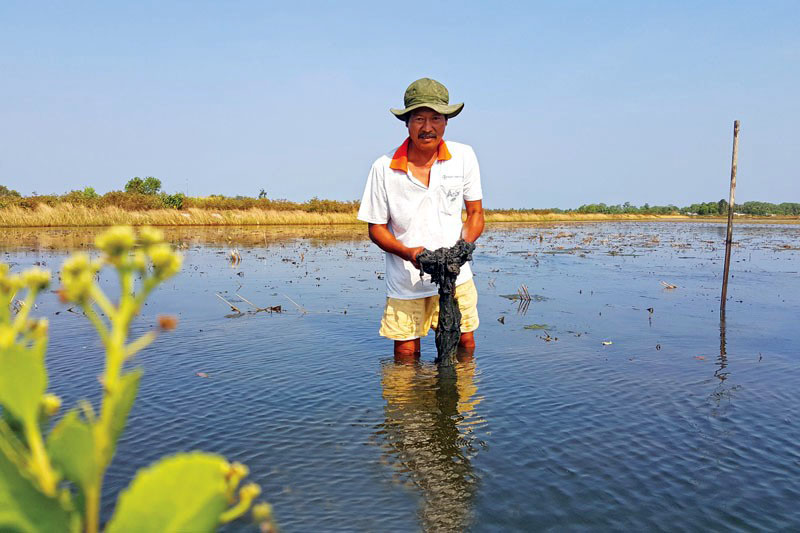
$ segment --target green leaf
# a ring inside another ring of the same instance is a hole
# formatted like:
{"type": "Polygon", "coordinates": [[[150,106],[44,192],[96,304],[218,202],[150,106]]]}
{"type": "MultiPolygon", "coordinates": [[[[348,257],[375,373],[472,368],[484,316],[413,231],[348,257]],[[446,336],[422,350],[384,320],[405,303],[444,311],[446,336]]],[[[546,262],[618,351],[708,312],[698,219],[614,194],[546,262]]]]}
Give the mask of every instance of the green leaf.
{"type": "Polygon", "coordinates": [[[111,447],[111,454],[113,457],[113,449],[126,424],[128,415],[134,403],[138,390],[139,383],[142,373],[142,369],[135,369],[121,377],[119,385],[122,388],[119,394],[115,396],[116,400],[110,407],[112,410],[111,433],[110,437],[111,447]]]}
{"type": "Polygon", "coordinates": [[[4,425],[4,429],[12,434],[20,442],[25,443],[26,441],[24,434],[24,429],[21,421],[14,417],[7,409],[0,412],[0,425],[4,425]]]}
{"type": "Polygon", "coordinates": [[[121,494],[114,514],[105,533],[140,531],[181,532],[189,531],[198,532],[216,530],[221,513],[227,508],[225,473],[229,467],[227,461],[221,456],[197,452],[169,456],[138,472],[130,486],[121,494]]]}
{"type": "Polygon", "coordinates": [[[524,329],[531,330],[547,330],[552,328],[546,324],[531,324],[529,325],[524,326],[524,329]]]}
{"type": "Polygon", "coordinates": [[[38,418],[39,405],[47,385],[47,377],[43,358],[17,345],[12,345],[11,347],[0,350],[0,404],[11,412],[13,416],[25,423],[35,424],[38,418]]]}
{"type": "Polygon", "coordinates": [[[41,493],[31,481],[22,475],[14,464],[8,460],[4,454],[0,452],[0,531],[23,532],[64,532],[72,530],[71,524],[75,524],[76,517],[62,508],[57,499],[50,498],[41,493]]]}
{"type": "Polygon", "coordinates": [[[71,410],[64,416],[54,428],[48,437],[47,446],[50,457],[54,465],[61,470],[66,477],[85,490],[94,481],[97,471],[94,456],[94,449],[91,426],[79,418],[78,410],[71,410]]]}

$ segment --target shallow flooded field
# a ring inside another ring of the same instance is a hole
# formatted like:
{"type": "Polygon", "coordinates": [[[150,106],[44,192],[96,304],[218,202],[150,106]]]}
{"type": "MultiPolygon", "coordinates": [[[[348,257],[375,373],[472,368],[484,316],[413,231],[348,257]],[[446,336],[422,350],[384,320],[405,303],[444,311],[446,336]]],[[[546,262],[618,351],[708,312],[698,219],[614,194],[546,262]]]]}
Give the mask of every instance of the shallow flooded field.
{"type": "MultiPolygon", "coordinates": [[[[180,325],[136,358],[146,371],[137,402],[106,481],[106,513],[135,470],[170,452],[195,449],[218,452],[248,465],[284,531],[541,530],[783,530],[800,528],[800,352],[800,226],[736,225],[726,321],[721,326],[719,314],[724,225],[691,223],[588,223],[488,227],[473,257],[481,320],[474,359],[441,374],[434,365],[433,333],[423,340],[422,362],[417,366],[394,365],[389,342],[376,336],[385,296],[383,254],[362,235],[363,227],[297,229],[185,228],[167,234],[185,253],[184,271],[157,291],[133,329],[139,332],[155,328],[157,314],[177,314],[180,325]],[[234,247],[242,257],[237,265],[228,260],[234,247]],[[254,311],[280,305],[281,312],[254,311]]],[[[83,316],[69,311],[50,293],[40,300],[38,314],[51,320],[50,387],[70,405],[86,396],[97,399],[102,347],[83,316]]],[[[83,230],[4,230],[0,259],[18,270],[38,262],[56,272],[70,249],[84,249],[92,236],[83,230]]],[[[110,289],[116,281],[108,272],[101,279],[110,289]]]]}

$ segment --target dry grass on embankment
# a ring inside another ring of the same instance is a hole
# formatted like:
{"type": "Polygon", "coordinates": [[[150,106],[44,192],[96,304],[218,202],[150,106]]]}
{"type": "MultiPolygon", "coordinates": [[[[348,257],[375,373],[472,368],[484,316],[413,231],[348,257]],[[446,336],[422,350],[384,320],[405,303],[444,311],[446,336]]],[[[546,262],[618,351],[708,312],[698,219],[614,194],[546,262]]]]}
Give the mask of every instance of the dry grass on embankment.
{"type": "MultiPolygon", "coordinates": [[[[14,206],[0,209],[0,227],[85,227],[117,225],[122,224],[164,226],[236,226],[259,225],[312,225],[359,224],[355,212],[322,213],[299,210],[271,210],[256,208],[243,210],[231,209],[212,209],[190,208],[184,210],[160,209],[133,211],[111,206],[101,207],[87,207],[65,203],[54,206],[40,204],[34,209],[22,208],[14,206]]],[[[724,221],[725,217],[692,217],[680,215],[601,214],[521,212],[496,211],[486,210],[486,221],[490,223],[630,221],[694,221],[715,222],[724,221]]],[[[798,217],[736,218],[736,222],[787,223],[800,223],[798,217]]]]}
{"type": "Polygon", "coordinates": [[[191,226],[264,225],[304,225],[345,224],[357,222],[354,213],[312,213],[299,210],[264,210],[256,208],[245,210],[213,210],[190,208],[185,210],[163,209],[140,211],[130,211],[111,206],[99,208],[62,204],[55,207],[39,204],[34,210],[15,207],[0,209],[0,227],[83,227],[116,225],[191,226]]]}

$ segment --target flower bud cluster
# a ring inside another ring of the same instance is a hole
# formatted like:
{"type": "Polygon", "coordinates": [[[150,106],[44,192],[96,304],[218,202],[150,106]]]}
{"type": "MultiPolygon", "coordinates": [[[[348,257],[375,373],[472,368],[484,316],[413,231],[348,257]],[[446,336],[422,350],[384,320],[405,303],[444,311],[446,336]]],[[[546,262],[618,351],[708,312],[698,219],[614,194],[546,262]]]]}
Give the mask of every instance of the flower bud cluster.
{"type": "Polygon", "coordinates": [[[133,270],[143,275],[147,270],[148,263],[147,262],[147,256],[144,251],[140,250],[135,250],[130,259],[130,263],[133,270]]]}
{"type": "Polygon", "coordinates": [[[249,474],[249,469],[244,465],[238,462],[235,462],[231,464],[226,463],[223,468],[223,473],[227,487],[227,493],[229,501],[232,502],[235,491],[241,480],[249,474]]]}
{"type": "Polygon", "coordinates": [[[101,265],[96,262],[92,262],[87,254],[83,253],[76,253],[64,262],[61,273],[62,287],[62,296],[66,301],[84,302],[89,297],[90,291],[94,282],[94,278],[101,265]]]}
{"type": "Polygon", "coordinates": [[[19,290],[25,288],[32,290],[39,291],[47,287],[50,283],[51,275],[49,271],[35,267],[29,269],[18,275],[11,274],[8,264],[0,263],[0,292],[7,298],[14,294],[19,290]]]}
{"type": "Polygon", "coordinates": [[[239,483],[241,479],[245,477],[249,474],[249,470],[247,466],[243,464],[238,462],[234,462],[228,466],[225,472],[226,480],[228,481],[229,485],[235,488],[239,483]]]}
{"type": "Polygon", "coordinates": [[[24,285],[29,289],[39,291],[48,287],[51,279],[51,273],[46,270],[34,267],[23,272],[21,276],[24,285]]]}
{"type": "Polygon", "coordinates": [[[56,395],[49,393],[45,393],[41,400],[42,410],[44,414],[50,417],[54,416],[59,410],[61,406],[62,402],[60,398],[56,395]]]}
{"type": "Polygon", "coordinates": [[[139,232],[139,245],[143,248],[144,254],[141,259],[135,258],[134,261],[138,267],[143,261],[145,255],[152,263],[156,277],[163,280],[175,274],[180,270],[182,263],[182,259],[180,255],[173,251],[169,245],[164,243],[164,235],[162,231],[151,227],[143,227],[139,232]]]}
{"type": "Polygon", "coordinates": [[[256,483],[249,483],[239,488],[238,495],[238,501],[235,501],[234,493],[242,478],[248,475],[249,471],[247,467],[241,463],[235,462],[231,464],[226,462],[222,465],[222,472],[225,478],[225,482],[227,486],[227,496],[229,503],[235,504],[220,516],[220,520],[223,524],[229,522],[243,515],[250,507],[254,499],[260,495],[261,489],[256,483]]]}
{"type": "Polygon", "coordinates": [[[239,492],[240,501],[250,502],[254,499],[261,494],[261,490],[260,486],[254,483],[248,483],[241,488],[239,492]]]}
{"type": "Polygon", "coordinates": [[[136,242],[136,237],[133,228],[129,226],[118,226],[110,229],[96,237],[95,242],[96,247],[104,252],[112,263],[117,264],[134,246],[136,242]]]}
{"type": "Polygon", "coordinates": [[[269,521],[272,517],[272,506],[265,502],[261,502],[253,506],[252,511],[252,515],[255,522],[260,523],[269,521]]]}
{"type": "Polygon", "coordinates": [[[109,263],[119,268],[145,275],[151,265],[155,280],[161,281],[177,273],[181,267],[183,258],[164,242],[164,233],[157,229],[148,227],[141,228],[137,234],[131,226],[119,226],[110,229],[96,237],[95,244],[104,254],[102,261],[92,262],[87,254],[75,254],[64,263],[62,270],[62,298],[68,301],[85,302],[92,288],[95,276],[104,263],[109,263]]]}
{"type": "Polygon", "coordinates": [[[164,235],[161,230],[150,227],[144,227],[140,229],[137,236],[132,228],[127,226],[113,228],[97,237],[96,244],[107,255],[108,261],[120,267],[127,258],[127,266],[140,273],[146,272],[148,265],[148,260],[152,264],[156,279],[163,280],[175,274],[181,269],[182,259],[168,244],[164,243],[164,235]]]}
{"type": "Polygon", "coordinates": [[[177,253],[173,251],[169,245],[161,243],[149,246],[148,254],[153,265],[155,276],[160,279],[165,279],[175,274],[180,270],[182,263],[182,257],[177,253]]]}
{"type": "MultiPolygon", "coordinates": [[[[8,265],[4,263],[0,263],[0,296],[2,296],[4,300],[9,298],[20,289],[23,285],[22,279],[17,275],[10,274],[8,265]]],[[[7,306],[10,302],[6,302],[7,306]]]]}
{"type": "Polygon", "coordinates": [[[29,305],[31,307],[36,293],[49,285],[51,276],[49,271],[34,267],[19,274],[11,274],[8,264],[0,263],[0,311],[0,348],[6,348],[17,342],[18,335],[24,332],[35,340],[47,339],[47,321],[43,319],[39,320],[28,320],[29,305]],[[16,319],[12,320],[9,308],[18,292],[26,287],[29,293],[25,303],[19,302],[14,309],[19,313],[16,319]]]}
{"type": "Polygon", "coordinates": [[[142,227],[139,232],[139,242],[142,246],[146,248],[150,246],[164,242],[164,235],[162,231],[155,228],[149,227],[142,227]]]}

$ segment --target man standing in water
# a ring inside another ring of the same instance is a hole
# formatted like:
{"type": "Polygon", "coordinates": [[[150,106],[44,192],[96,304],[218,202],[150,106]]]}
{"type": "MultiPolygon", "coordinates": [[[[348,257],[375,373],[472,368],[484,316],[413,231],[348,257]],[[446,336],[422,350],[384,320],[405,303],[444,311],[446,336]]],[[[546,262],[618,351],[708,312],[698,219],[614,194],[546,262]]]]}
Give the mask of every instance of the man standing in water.
{"type": "MultiPolygon", "coordinates": [[[[479,165],[471,146],[442,139],[449,120],[461,113],[464,103],[449,105],[449,93],[443,84],[431,79],[423,78],[411,83],[404,95],[404,109],[391,109],[392,113],[406,124],[409,136],[397,149],[376,159],[369,174],[358,215],[359,219],[369,223],[369,238],[386,253],[387,300],[381,323],[379,334],[394,341],[394,355],[397,362],[412,362],[420,356],[420,341],[438,321],[438,299],[437,288],[427,275],[421,277],[416,256],[425,249],[434,250],[455,245],[460,238],[472,243],[481,235],[484,225],[479,165]],[[462,223],[462,206],[466,206],[467,220],[462,223]]],[[[474,332],[478,328],[477,293],[468,263],[463,265],[456,281],[455,295],[462,316],[459,348],[462,353],[472,353],[475,347],[474,332]]]]}

